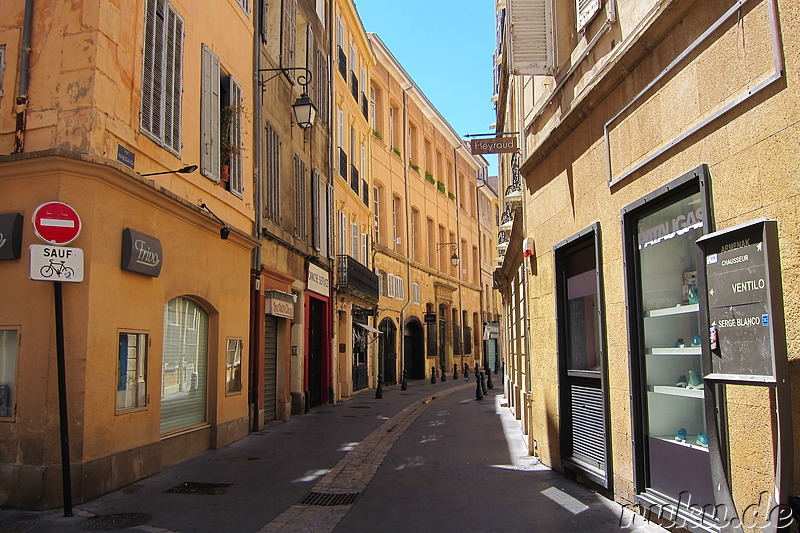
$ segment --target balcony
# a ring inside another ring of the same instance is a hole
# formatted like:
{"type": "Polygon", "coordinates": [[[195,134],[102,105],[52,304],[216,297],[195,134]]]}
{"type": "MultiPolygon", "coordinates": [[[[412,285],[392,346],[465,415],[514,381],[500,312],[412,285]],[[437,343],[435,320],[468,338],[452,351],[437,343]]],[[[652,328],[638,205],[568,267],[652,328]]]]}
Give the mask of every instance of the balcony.
{"type": "Polygon", "coordinates": [[[347,57],[345,53],[339,45],[338,48],[338,69],[343,78],[347,81],[347,57]]]}
{"type": "Polygon", "coordinates": [[[357,103],[359,99],[359,82],[357,77],[355,73],[351,69],[350,74],[350,86],[351,92],[357,103]]]}
{"type": "Polygon", "coordinates": [[[379,280],[378,276],[355,259],[348,255],[337,255],[338,269],[338,274],[336,282],[336,290],[340,293],[352,295],[372,303],[377,304],[379,299],[379,280]]]}
{"type": "Polygon", "coordinates": [[[348,159],[347,155],[341,147],[339,147],[339,172],[341,177],[346,180],[348,179],[347,171],[348,167],[348,159]]]}

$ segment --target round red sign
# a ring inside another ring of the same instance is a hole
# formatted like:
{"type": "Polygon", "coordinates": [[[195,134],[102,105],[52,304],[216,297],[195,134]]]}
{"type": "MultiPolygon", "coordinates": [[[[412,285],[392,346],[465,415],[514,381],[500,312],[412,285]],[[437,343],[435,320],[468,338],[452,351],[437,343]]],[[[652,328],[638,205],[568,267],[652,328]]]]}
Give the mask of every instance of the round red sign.
{"type": "Polygon", "coordinates": [[[33,215],[33,224],[36,235],[42,240],[50,244],[59,246],[69,244],[79,235],[81,228],[80,218],[76,211],[68,205],[60,202],[48,202],[37,207],[33,215]]]}

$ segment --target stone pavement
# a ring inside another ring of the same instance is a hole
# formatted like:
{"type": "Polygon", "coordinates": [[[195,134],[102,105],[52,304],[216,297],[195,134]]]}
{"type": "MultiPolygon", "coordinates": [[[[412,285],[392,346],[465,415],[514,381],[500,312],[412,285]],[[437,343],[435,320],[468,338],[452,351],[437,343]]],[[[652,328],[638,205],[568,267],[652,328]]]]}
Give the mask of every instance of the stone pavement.
{"type": "Polygon", "coordinates": [[[519,424],[504,406],[502,391],[493,389],[482,402],[475,401],[475,381],[462,379],[431,384],[427,381],[413,381],[405,392],[399,386],[385,387],[383,399],[376,399],[373,391],[365,391],[342,403],[317,408],[286,423],[276,424],[220,450],[211,450],[170,467],[156,475],[92,501],[74,506],[75,516],[66,518],[60,510],[37,512],[0,509],[0,533],[24,533],[96,531],[126,531],[156,533],[253,532],[454,531],[619,531],[660,532],[664,531],[597,494],[549,470],[527,454],[519,424]]]}

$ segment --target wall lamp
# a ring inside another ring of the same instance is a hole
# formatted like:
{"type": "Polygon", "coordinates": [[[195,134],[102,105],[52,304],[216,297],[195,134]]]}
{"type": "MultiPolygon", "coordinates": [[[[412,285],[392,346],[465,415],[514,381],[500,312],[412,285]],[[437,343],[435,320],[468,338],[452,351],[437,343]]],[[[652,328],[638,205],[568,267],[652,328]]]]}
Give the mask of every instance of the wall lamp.
{"type": "Polygon", "coordinates": [[[298,83],[303,86],[303,90],[300,96],[292,106],[297,124],[304,130],[310,128],[314,123],[317,110],[306,91],[308,85],[312,79],[312,75],[311,71],[304,67],[280,67],[282,68],[259,69],[259,72],[277,72],[273,76],[263,79],[259,82],[263,93],[267,82],[282,74],[289,76],[290,71],[301,71],[304,73],[297,76],[298,83]]]}
{"type": "Polygon", "coordinates": [[[457,256],[458,247],[457,243],[447,242],[449,243],[437,243],[437,251],[443,247],[449,245],[453,246],[453,254],[451,257],[451,262],[452,266],[457,267],[460,259],[458,255],[457,256]]]}
{"type": "Polygon", "coordinates": [[[177,173],[186,174],[194,172],[198,169],[198,165],[188,165],[178,170],[174,170],[142,174],[139,174],[144,177],[150,176],[167,174],[172,173],[177,173]]]}
{"type": "Polygon", "coordinates": [[[230,234],[230,229],[228,225],[223,221],[212,211],[210,209],[205,203],[202,203],[198,206],[202,209],[204,209],[207,211],[221,224],[222,224],[222,228],[220,228],[220,239],[226,240],[230,234]]]}

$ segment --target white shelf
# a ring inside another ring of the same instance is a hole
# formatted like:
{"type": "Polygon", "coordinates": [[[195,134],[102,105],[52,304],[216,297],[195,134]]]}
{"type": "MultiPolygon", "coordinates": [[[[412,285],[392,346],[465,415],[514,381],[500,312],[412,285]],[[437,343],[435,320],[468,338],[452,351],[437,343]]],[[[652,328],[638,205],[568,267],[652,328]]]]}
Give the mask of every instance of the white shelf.
{"type": "Polygon", "coordinates": [[[661,355],[696,356],[702,355],[702,350],[701,346],[689,346],[685,347],[657,348],[653,348],[649,350],[649,355],[653,355],[657,356],[661,355]]]}
{"type": "Polygon", "coordinates": [[[660,385],[656,385],[652,387],[654,393],[693,398],[704,398],[704,389],[692,389],[683,387],[660,385]]]}
{"type": "Polygon", "coordinates": [[[651,437],[680,446],[686,447],[697,450],[708,451],[708,447],[696,443],[697,435],[687,435],[687,439],[685,442],[683,441],[676,440],[674,436],[665,436],[655,435],[651,437]]]}
{"type": "Polygon", "coordinates": [[[699,304],[684,304],[666,308],[658,309],[654,309],[649,312],[649,317],[667,316],[674,315],[691,313],[699,311],[699,304]]]}

